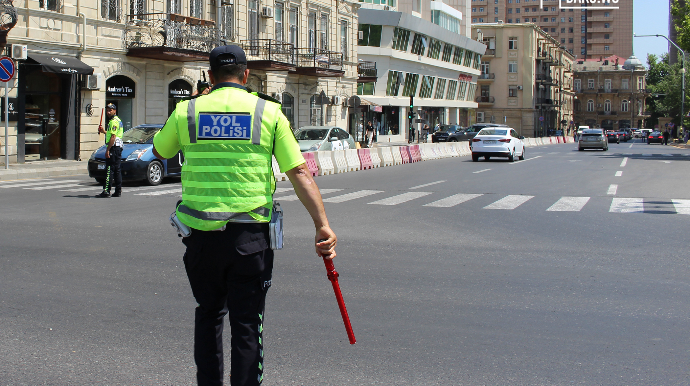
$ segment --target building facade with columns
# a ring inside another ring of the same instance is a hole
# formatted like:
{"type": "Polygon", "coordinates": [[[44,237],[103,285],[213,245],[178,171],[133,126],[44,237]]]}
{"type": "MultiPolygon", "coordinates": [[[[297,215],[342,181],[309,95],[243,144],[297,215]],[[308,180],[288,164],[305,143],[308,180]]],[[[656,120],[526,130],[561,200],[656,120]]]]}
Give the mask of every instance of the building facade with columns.
{"type": "Polygon", "coordinates": [[[18,61],[18,73],[11,85],[10,95],[18,113],[10,121],[9,138],[11,162],[51,159],[85,159],[105,141],[97,132],[103,106],[114,102],[126,128],[142,124],[163,124],[180,98],[190,95],[208,68],[208,53],[220,44],[237,44],[245,49],[251,74],[247,85],[253,90],[263,92],[282,101],[284,111],[294,128],[306,125],[347,125],[349,108],[343,101],[356,94],[357,84],[356,40],[358,3],[339,0],[293,1],[259,0],[212,1],[208,0],[20,0],[15,3],[19,20],[8,36],[8,45],[27,45],[28,57],[18,61]]]}
{"type": "MultiPolygon", "coordinates": [[[[472,115],[477,105],[475,97],[480,60],[486,46],[462,34],[464,30],[456,28],[455,32],[413,14],[383,9],[379,6],[363,4],[359,12],[359,40],[358,53],[360,68],[366,66],[375,70],[360,75],[358,93],[361,99],[369,104],[367,108],[370,114],[364,114],[379,130],[379,141],[401,141],[409,138],[409,125],[410,97],[414,98],[411,107],[419,120],[412,126],[418,131],[424,123],[432,127],[438,124],[456,124],[467,126],[473,121],[472,115]]],[[[447,11],[461,19],[461,13],[448,7],[447,11]]]]}
{"type": "Polygon", "coordinates": [[[574,124],[573,119],[573,104],[576,96],[573,90],[573,55],[560,45],[558,41],[534,24],[505,24],[499,22],[473,25],[474,38],[484,42],[489,48],[481,60],[477,94],[477,121],[489,123],[505,123],[527,137],[535,137],[551,135],[560,128],[567,134],[574,124]]]}

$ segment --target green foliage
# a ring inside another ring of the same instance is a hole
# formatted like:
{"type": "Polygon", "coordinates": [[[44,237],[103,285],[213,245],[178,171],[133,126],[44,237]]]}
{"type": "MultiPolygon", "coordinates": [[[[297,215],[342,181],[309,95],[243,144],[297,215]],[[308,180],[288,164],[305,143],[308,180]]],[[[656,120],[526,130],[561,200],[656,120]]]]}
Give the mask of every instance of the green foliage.
{"type": "MultiPolygon", "coordinates": [[[[658,123],[658,117],[674,117],[673,121],[677,126],[680,122],[682,86],[682,63],[677,63],[670,66],[669,61],[668,54],[663,54],[660,59],[656,55],[650,54],[647,59],[649,68],[646,79],[647,87],[648,91],[652,94],[647,100],[647,109],[653,114],[647,123],[652,126],[658,123]]],[[[684,111],[686,116],[690,108],[689,97],[686,86],[686,99],[684,111]]],[[[690,120],[686,117],[684,124],[687,125],[690,120]]],[[[688,82],[686,73],[686,83],[688,82]]]]}
{"type": "Polygon", "coordinates": [[[682,1],[674,0],[671,6],[671,12],[674,17],[676,22],[675,26],[677,34],[676,44],[677,44],[686,52],[690,51],[690,2],[683,0],[682,1]]]}

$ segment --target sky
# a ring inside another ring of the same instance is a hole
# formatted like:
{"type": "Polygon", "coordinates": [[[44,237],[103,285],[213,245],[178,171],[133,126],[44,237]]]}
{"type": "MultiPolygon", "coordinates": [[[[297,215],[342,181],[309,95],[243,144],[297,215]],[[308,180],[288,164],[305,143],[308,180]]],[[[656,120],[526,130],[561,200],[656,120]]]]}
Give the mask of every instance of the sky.
{"type": "MultiPolygon", "coordinates": [[[[668,0],[621,0],[624,1],[633,1],[633,32],[638,35],[660,34],[668,37],[669,29],[669,4],[668,0]]],[[[668,52],[668,41],[660,37],[635,37],[633,40],[633,50],[635,55],[647,66],[647,55],[650,54],[660,55],[668,52]]]]}

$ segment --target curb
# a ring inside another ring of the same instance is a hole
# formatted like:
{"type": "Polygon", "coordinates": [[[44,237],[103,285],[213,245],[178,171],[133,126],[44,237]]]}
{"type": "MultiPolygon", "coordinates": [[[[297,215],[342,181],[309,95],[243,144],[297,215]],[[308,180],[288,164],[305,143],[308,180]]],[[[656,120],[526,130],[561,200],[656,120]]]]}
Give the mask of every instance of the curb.
{"type": "Polygon", "coordinates": [[[69,166],[47,167],[41,167],[35,168],[22,166],[13,168],[11,163],[9,169],[0,169],[0,181],[27,179],[50,177],[55,177],[88,174],[87,163],[85,162],[74,161],[78,165],[69,166]]]}

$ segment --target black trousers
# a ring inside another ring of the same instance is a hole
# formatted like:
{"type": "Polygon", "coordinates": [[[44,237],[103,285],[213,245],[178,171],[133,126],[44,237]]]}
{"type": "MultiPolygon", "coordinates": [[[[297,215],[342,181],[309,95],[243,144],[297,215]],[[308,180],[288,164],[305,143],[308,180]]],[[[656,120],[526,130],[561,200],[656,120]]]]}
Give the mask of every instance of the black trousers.
{"type": "Polygon", "coordinates": [[[104,191],[110,192],[111,186],[115,187],[116,191],[120,191],[122,186],[121,167],[121,160],[122,148],[117,146],[112,146],[109,152],[109,156],[106,160],[106,178],[104,182],[104,191]]]}
{"type": "Polygon", "coordinates": [[[266,292],[271,284],[274,251],[269,248],[268,224],[235,224],[229,223],[225,231],[214,231],[208,232],[193,230],[191,236],[183,239],[183,243],[187,246],[184,262],[193,294],[198,304],[195,313],[194,356],[197,367],[197,381],[199,385],[222,385],[224,368],[222,335],[224,316],[228,313],[231,331],[231,369],[230,386],[259,385],[263,379],[263,348],[262,333],[266,292]]]}

